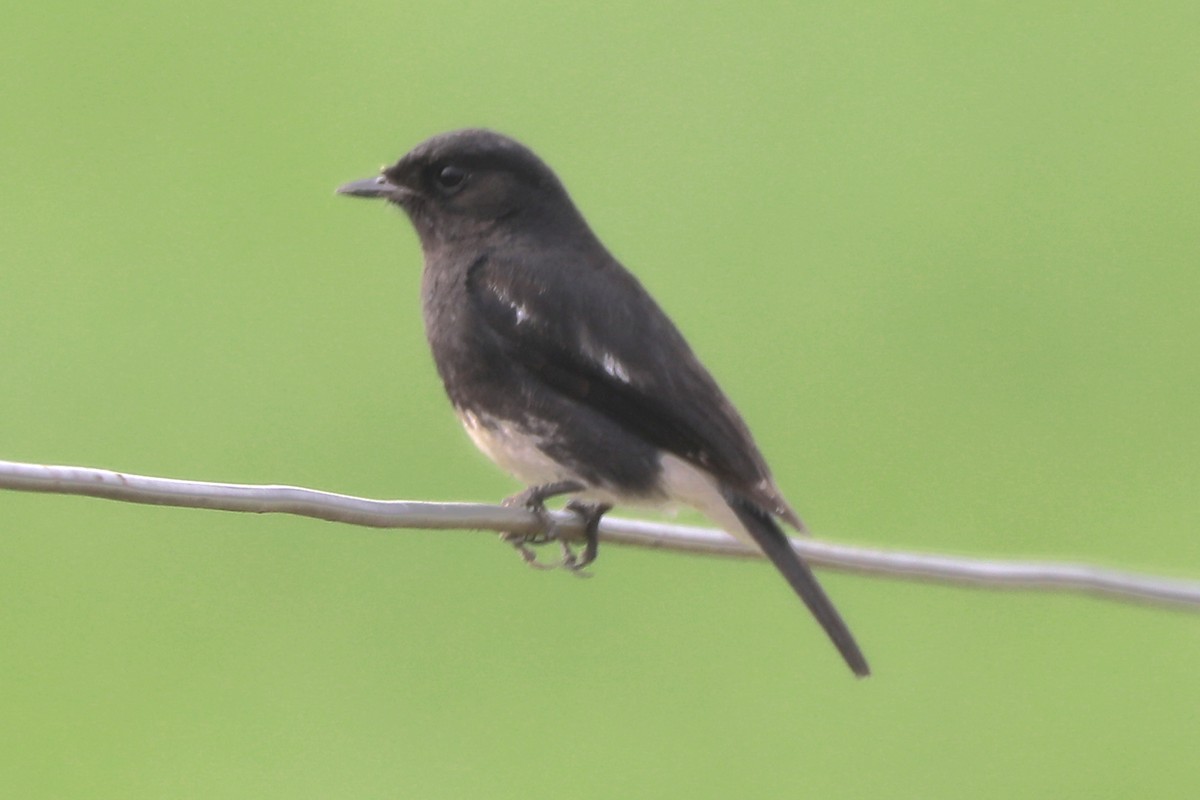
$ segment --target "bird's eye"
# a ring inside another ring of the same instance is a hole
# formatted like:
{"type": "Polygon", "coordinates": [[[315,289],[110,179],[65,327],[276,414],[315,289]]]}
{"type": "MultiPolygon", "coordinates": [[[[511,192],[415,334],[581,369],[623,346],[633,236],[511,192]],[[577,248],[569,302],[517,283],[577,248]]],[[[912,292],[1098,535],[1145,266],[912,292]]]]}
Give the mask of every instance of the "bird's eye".
{"type": "Polygon", "coordinates": [[[438,189],[445,194],[450,194],[455,192],[462,188],[468,177],[467,171],[459,167],[451,165],[447,165],[437,169],[435,176],[435,182],[438,189]]]}

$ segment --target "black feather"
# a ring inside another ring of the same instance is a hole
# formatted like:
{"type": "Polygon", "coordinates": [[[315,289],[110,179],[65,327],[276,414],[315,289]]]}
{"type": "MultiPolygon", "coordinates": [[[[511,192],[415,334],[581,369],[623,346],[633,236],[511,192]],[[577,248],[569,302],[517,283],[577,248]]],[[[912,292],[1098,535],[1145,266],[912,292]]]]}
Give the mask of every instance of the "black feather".
{"type": "Polygon", "coordinates": [[[680,333],[636,279],[624,269],[597,243],[594,254],[576,244],[570,253],[545,252],[492,254],[473,263],[467,278],[467,291],[480,316],[499,341],[504,353],[554,390],[599,412],[638,437],[713,474],[719,480],[790,520],[796,516],[774,489],[768,469],[740,415],[690,349],[680,333]],[[612,373],[612,366],[618,364],[624,379],[612,373]],[[611,359],[609,371],[605,369],[605,356],[611,359]]]}
{"type": "Polygon", "coordinates": [[[820,624],[854,673],[861,678],[871,673],[867,662],[848,627],[806,563],[793,550],[786,536],[769,514],[732,492],[725,492],[726,500],[754,541],[784,577],[820,624]]]}

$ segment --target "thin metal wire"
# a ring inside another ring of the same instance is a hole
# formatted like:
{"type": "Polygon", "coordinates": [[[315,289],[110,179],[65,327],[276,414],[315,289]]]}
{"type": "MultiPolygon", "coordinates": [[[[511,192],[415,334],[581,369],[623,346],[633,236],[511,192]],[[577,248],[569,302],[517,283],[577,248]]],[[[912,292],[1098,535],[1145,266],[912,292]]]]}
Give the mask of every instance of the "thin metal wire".
{"type": "MultiPolygon", "coordinates": [[[[459,529],[536,533],[542,529],[539,519],[525,509],[479,504],[376,500],[292,486],[232,484],[171,479],[74,466],[57,466],[0,461],[0,488],[21,491],[81,495],[135,503],[255,513],[283,513],[376,528],[459,529]]],[[[838,545],[806,538],[790,540],[795,550],[816,566],[862,574],[975,587],[1077,592],[1115,600],[1200,610],[1200,582],[1072,563],[1011,561],[927,554],[838,545]]],[[[727,557],[760,557],[761,553],[718,530],[608,517],[598,530],[602,540],[612,544],[727,557]]],[[[555,513],[563,537],[582,539],[580,521],[572,514],[555,513]]]]}

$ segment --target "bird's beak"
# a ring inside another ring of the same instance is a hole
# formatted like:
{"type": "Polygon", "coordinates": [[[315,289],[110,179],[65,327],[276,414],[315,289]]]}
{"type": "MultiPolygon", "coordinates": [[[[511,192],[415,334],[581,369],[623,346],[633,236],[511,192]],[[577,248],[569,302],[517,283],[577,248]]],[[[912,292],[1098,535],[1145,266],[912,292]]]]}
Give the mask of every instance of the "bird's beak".
{"type": "Polygon", "coordinates": [[[350,196],[368,198],[394,198],[407,193],[405,189],[389,181],[384,176],[377,176],[354,181],[341,186],[337,189],[336,193],[350,196]]]}

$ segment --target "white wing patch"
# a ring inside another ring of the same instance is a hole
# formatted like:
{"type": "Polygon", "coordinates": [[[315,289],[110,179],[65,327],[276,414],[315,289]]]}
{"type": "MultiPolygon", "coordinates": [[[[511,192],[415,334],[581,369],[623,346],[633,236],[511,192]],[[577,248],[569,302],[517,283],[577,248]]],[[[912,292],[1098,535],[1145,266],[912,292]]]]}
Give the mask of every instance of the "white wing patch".
{"type": "Polygon", "coordinates": [[[491,289],[502,303],[510,308],[514,314],[515,324],[520,325],[526,323],[534,317],[527,305],[515,298],[507,292],[505,288],[501,286],[492,286],[491,289]]]}
{"type": "Polygon", "coordinates": [[[585,330],[579,343],[584,355],[592,362],[597,365],[609,376],[625,384],[631,383],[631,374],[629,369],[614,353],[599,346],[585,330]]]}
{"type": "Polygon", "coordinates": [[[628,371],[624,366],[612,353],[605,351],[602,356],[601,365],[605,372],[611,376],[624,383],[630,383],[630,377],[628,371]]]}

